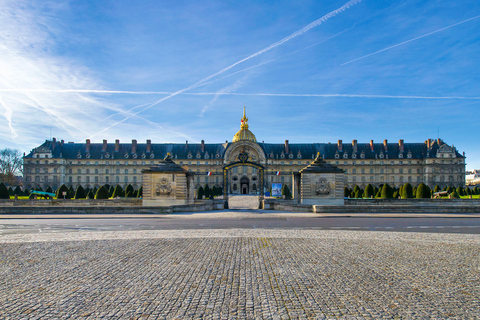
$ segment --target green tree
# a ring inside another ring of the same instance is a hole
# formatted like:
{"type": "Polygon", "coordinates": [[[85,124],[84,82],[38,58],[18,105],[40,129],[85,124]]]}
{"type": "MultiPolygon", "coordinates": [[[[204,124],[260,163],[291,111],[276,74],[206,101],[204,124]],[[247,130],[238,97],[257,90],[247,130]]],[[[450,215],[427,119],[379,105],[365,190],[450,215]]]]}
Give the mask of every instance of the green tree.
{"type": "Polygon", "coordinates": [[[71,185],[68,189],[68,193],[69,199],[73,198],[75,194],[75,191],[71,185]]]}
{"type": "Polygon", "coordinates": [[[134,193],[134,189],[132,185],[130,184],[129,183],[125,190],[125,197],[132,197],[133,193],[134,193]],[[130,196],[127,195],[130,194],[130,196]]]}
{"type": "Polygon", "coordinates": [[[453,191],[450,195],[449,193],[450,198],[460,198],[460,196],[454,188],[453,191]]]}
{"type": "Polygon", "coordinates": [[[459,185],[459,187],[457,187],[456,192],[459,196],[463,196],[465,195],[464,192],[463,187],[462,189],[459,185]]]}
{"type": "Polygon", "coordinates": [[[105,188],[109,191],[109,197],[112,197],[114,192],[115,188],[113,185],[108,187],[106,184],[105,188]]]}
{"type": "Polygon", "coordinates": [[[79,185],[76,190],[74,197],[74,199],[82,199],[86,198],[86,196],[85,189],[80,185],[79,185]]]}
{"type": "Polygon", "coordinates": [[[48,186],[45,191],[45,192],[52,193],[53,193],[52,187],[50,186],[48,186]]]}
{"type": "Polygon", "coordinates": [[[0,199],[10,199],[10,194],[9,196],[8,190],[4,183],[0,183],[0,199]]]}
{"type": "Polygon", "coordinates": [[[381,198],[381,190],[380,188],[377,192],[375,197],[377,198],[381,198]]]}
{"type": "Polygon", "coordinates": [[[9,196],[13,196],[14,195],[12,187],[8,187],[8,190],[7,188],[9,195],[9,196]]]}
{"type": "Polygon", "coordinates": [[[282,187],[282,198],[284,195],[284,199],[288,200],[292,199],[292,195],[290,190],[287,184],[284,184],[282,187]]]}
{"type": "Polygon", "coordinates": [[[357,185],[355,185],[353,189],[353,192],[354,194],[361,188],[357,185]]]}
{"type": "Polygon", "coordinates": [[[14,195],[20,195],[22,191],[20,187],[21,186],[16,186],[14,190],[14,195]]]}
{"type": "Polygon", "coordinates": [[[109,197],[109,193],[105,186],[101,186],[97,191],[96,196],[95,194],[95,199],[108,199],[109,197]]]}
{"type": "Polygon", "coordinates": [[[70,199],[68,192],[68,188],[63,184],[61,187],[56,190],[56,195],[57,199],[70,199]],[[66,193],[64,197],[63,192],[67,192],[66,193]]]}
{"type": "Polygon", "coordinates": [[[204,190],[204,194],[206,199],[209,198],[210,198],[211,194],[211,190],[207,183],[205,186],[204,190]]]}
{"type": "Polygon", "coordinates": [[[354,198],[358,198],[356,199],[362,198],[362,193],[360,188],[358,188],[356,192],[355,190],[354,197],[354,198]]]}
{"type": "Polygon", "coordinates": [[[381,193],[381,198],[384,199],[389,199],[393,197],[393,192],[392,188],[387,184],[389,183],[385,183],[382,188],[381,193]]]}
{"type": "Polygon", "coordinates": [[[87,197],[85,198],[90,199],[94,199],[95,197],[95,196],[92,190],[91,190],[87,193],[87,197]]]}
{"type": "Polygon", "coordinates": [[[351,192],[349,188],[345,186],[344,189],[344,197],[348,197],[346,198],[350,197],[351,192]]]}
{"type": "Polygon", "coordinates": [[[417,188],[416,194],[416,198],[419,199],[426,198],[430,198],[430,188],[426,185],[423,183],[421,183],[417,188]]]}
{"type": "Polygon", "coordinates": [[[120,197],[124,197],[125,195],[125,194],[121,186],[120,185],[116,185],[113,192],[112,197],[113,198],[120,197]]]}
{"type": "Polygon", "coordinates": [[[371,184],[367,184],[367,185],[363,194],[363,197],[368,198],[370,198],[374,196],[375,195],[373,186],[371,184]]]}
{"type": "Polygon", "coordinates": [[[399,191],[394,191],[392,196],[394,199],[398,199],[399,197],[399,191]]]}
{"type": "Polygon", "coordinates": [[[203,199],[204,194],[204,190],[202,186],[201,185],[197,191],[197,199],[201,200],[202,199],[203,199]]]}
{"type": "Polygon", "coordinates": [[[414,197],[413,192],[413,188],[410,183],[408,183],[408,182],[404,184],[401,189],[401,195],[400,193],[401,198],[406,199],[412,198],[414,197]]]}
{"type": "Polygon", "coordinates": [[[439,192],[440,190],[440,188],[438,184],[436,185],[435,186],[433,192],[436,193],[434,192],[439,192]]]}
{"type": "Polygon", "coordinates": [[[138,191],[137,193],[137,197],[140,198],[143,196],[143,186],[141,186],[138,191]]]}
{"type": "Polygon", "coordinates": [[[465,195],[469,196],[472,195],[472,192],[470,188],[468,187],[467,187],[463,190],[465,191],[465,195]]]}

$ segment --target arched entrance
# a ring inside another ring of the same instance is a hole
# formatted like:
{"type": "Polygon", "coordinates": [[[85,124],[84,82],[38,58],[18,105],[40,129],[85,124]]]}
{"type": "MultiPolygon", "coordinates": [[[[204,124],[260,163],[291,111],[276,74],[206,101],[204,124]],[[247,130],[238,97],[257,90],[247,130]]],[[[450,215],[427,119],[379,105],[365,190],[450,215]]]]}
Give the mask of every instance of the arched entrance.
{"type": "Polygon", "coordinates": [[[248,178],[246,177],[242,177],[241,181],[240,179],[241,190],[241,194],[245,194],[243,195],[249,194],[249,182],[250,182],[248,178]]]}
{"type": "Polygon", "coordinates": [[[252,194],[253,191],[256,194],[262,196],[264,195],[264,167],[256,163],[251,162],[247,161],[238,161],[225,166],[223,169],[224,174],[223,185],[223,192],[225,200],[229,193],[244,194],[252,194]],[[228,172],[232,169],[239,167],[252,167],[256,169],[256,176],[252,178],[255,181],[250,181],[249,177],[243,176],[238,180],[234,177],[232,181],[229,181],[229,177],[228,172]]]}

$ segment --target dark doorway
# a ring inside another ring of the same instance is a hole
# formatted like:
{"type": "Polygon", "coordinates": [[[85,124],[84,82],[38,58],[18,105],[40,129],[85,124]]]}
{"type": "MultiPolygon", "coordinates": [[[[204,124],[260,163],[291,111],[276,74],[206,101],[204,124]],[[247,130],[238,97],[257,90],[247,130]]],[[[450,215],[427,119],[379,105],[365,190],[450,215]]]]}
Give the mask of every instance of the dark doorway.
{"type": "Polygon", "coordinates": [[[243,177],[240,181],[241,189],[241,193],[244,194],[249,194],[249,179],[247,177],[243,177]]]}

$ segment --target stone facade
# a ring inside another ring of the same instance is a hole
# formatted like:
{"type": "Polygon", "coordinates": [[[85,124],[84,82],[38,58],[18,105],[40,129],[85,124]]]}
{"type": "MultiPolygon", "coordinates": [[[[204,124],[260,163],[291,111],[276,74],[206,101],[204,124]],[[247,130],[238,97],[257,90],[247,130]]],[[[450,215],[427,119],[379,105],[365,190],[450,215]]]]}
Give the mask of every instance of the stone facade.
{"type": "Polygon", "coordinates": [[[193,183],[193,175],[186,170],[174,163],[168,154],[167,157],[157,165],[153,166],[148,169],[142,170],[143,178],[143,205],[148,206],[175,205],[192,204],[194,200],[194,191],[192,187],[193,183]]]}
{"type": "MultiPolygon", "coordinates": [[[[27,188],[52,186],[56,188],[62,185],[92,187],[106,184],[126,186],[130,184],[137,190],[143,183],[142,171],[156,164],[169,153],[173,161],[184,169],[195,174],[194,183],[195,190],[204,185],[224,187],[224,167],[239,160],[240,153],[244,150],[248,157],[248,161],[263,166],[264,182],[263,189],[267,190],[274,183],[285,183],[292,189],[293,185],[292,175],[311,163],[319,152],[328,164],[334,165],[345,171],[344,184],[349,187],[356,185],[364,187],[369,183],[377,187],[386,182],[397,187],[407,182],[416,185],[423,182],[432,187],[437,184],[441,187],[449,185],[458,186],[465,186],[465,156],[440,139],[433,140],[429,139],[422,143],[404,143],[403,139],[396,143],[390,143],[385,140],[381,143],[357,143],[357,139],[349,143],[343,143],[341,139],[336,143],[291,143],[287,140],[283,143],[270,143],[258,142],[253,134],[248,128],[248,119],[243,115],[240,131],[235,134],[233,142],[207,144],[202,139],[201,143],[153,144],[149,140],[139,145],[135,139],[130,143],[122,143],[118,140],[113,143],[91,143],[89,139],[84,143],[66,143],[55,139],[47,141],[24,157],[24,183],[27,188]]],[[[256,166],[234,166],[226,172],[228,193],[239,194],[245,191],[249,194],[259,194],[262,187],[260,183],[260,172],[256,166]]]]}

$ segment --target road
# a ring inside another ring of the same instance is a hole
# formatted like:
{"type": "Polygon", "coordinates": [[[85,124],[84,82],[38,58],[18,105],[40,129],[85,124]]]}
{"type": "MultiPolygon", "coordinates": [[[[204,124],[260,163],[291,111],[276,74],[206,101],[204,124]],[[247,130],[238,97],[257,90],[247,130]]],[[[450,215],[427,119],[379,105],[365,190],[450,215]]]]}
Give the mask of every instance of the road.
{"type": "Polygon", "coordinates": [[[307,213],[296,213],[254,210],[227,210],[225,211],[160,215],[156,215],[149,218],[136,216],[109,218],[87,218],[15,219],[0,219],[0,235],[17,234],[51,233],[101,231],[158,230],[209,229],[302,229],[329,230],[350,230],[443,233],[480,234],[480,218],[476,217],[468,218],[464,217],[460,218],[453,215],[446,217],[409,217],[405,215],[398,217],[391,217],[387,215],[367,216],[330,216],[307,213]]]}

